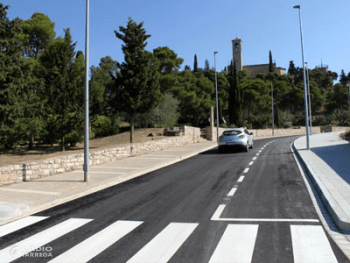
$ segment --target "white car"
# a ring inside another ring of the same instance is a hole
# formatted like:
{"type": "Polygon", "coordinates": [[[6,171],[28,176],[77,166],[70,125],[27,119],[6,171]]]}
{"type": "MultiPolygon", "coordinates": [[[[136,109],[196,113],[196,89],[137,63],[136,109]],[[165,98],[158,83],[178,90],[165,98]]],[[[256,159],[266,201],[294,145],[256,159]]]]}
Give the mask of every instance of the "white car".
{"type": "Polygon", "coordinates": [[[233,147],[239,147],[243,149],[247,152],[249,151],[249,148],[253,148],[253,134],[251,131],[250,134],[246,128],[240,127],[242,128],[238,128],[226,129],[223,133],[219,138],[218,145],[219,152],[221,152],[225,149],[233,147]]]}

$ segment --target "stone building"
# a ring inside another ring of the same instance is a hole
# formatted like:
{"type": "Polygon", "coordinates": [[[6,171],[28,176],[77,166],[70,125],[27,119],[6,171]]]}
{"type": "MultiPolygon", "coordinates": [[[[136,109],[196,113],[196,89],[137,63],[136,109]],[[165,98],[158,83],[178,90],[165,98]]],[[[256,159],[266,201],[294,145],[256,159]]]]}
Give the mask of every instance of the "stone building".
{"type": "MultiPolygon", "coordinates": [[[[248,76],[255,76],[259,73],[263,73],[265,74],[269,73],[269,64],[248,65],[243,65],[242,50],[242,40],[237,38],[233,40],[232,39],[233,55],[233,61],[235,61],[237,70],[238,71],[246,70],[248,76]]],[[[286,69],[281,67],[276,67],[276,63],[273,63],[274,68],[275,72],[279,75],[285,75],[286,73],[286,69]]]]}

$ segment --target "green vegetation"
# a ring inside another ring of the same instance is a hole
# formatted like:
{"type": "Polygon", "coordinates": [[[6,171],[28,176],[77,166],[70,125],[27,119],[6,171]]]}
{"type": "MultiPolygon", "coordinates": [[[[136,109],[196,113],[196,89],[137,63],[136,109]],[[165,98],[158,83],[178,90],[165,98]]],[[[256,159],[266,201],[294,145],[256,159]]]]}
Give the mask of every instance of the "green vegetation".
{"type": "MultiPolygon", "coordinates": [[[[32,149],[35,141],[50,144],[61,143],[63,151],[67,142],[72,146],[83,140],[83,112],[85,61],[83,52],[75,50],[76,43],[67,27],[63,37],[56,37],[55,24],[47,15],[37,12],[29,19],[24,21],[17,18],[11,21],[7,16],[7,6],[0,5],[0,146],[9,150],[21,144],[28,144],[32,149]]],[[[119,63],[109,56],[101,58],[99,65],[91,67],[90,94],[90,115],[91,133],[96,137],[113,135],[121,131],[130,130],[130,139],[132,143],[134,127],[167,127],[183,123],[190,125],[204,127],[209,125],[210,106],[215,106],[215,72],[206,58],[204,68],[198,67],[197,55],[194,54],[193,72],[187,64],[181,70],[183,59],[167,46],[158,47],[150,51],[146,50],[146,40],[151,37],[143,27],[143,23],[137,23],[130,18],[125,27],[120,26],[119,31],[115,31],[116,37],[123,42],[124,62],[119,63]],[[125,121],[131,124],[125,126],[125,121]]],[[[271,50],[269,56],[269,74],[260,73],[253,77],[248,76],[246,71],[237,71],[236,66],[233,62],[222,71],[217,73],[219,116],[220,127],[230,127],[265,128],[271,126],[271,84],[273,89],[275,128],[288,128],[294,125],[300,126],[305,125],[303,68],[296,67],[293,61],[289,62],[288,74],[280,76],[275,73],[271,50]]],[[[350,126],[350,112],[348,103],[350,72],[346,75],[343,69],[339,77],[339,83],[333,84],[338,78],[338,74],[331,71],[326,72],[319,68],[309,69],[312,114],[314,121],[313,125],[335,125],[350,126]]]]}

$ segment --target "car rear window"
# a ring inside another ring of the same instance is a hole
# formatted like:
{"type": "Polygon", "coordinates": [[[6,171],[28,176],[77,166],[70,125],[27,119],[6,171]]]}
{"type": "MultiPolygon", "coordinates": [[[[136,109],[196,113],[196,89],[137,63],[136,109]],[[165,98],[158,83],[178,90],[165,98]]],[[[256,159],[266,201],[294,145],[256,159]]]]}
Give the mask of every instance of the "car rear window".
{"type": "Polygon", "coordinates": [[[242,133],[241,131],[234,130],[232,131],[224,131],[223,134],[227,136],[228,135],[238,135],[242,133]]]}

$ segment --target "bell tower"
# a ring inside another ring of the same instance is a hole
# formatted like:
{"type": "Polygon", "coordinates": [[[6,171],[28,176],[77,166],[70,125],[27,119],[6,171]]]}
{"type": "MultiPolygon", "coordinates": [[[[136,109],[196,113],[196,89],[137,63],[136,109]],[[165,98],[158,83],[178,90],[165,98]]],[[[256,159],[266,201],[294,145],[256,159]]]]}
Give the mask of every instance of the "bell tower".
{"type": "Polygon", "coordinates": [[[232,39],[233,56],[233,60],[236,64],[236,67],[237,71],[242,71],[243,69],[242,51],[242,40],[237,38],[236,37],[233,41],[232,39]]]}

